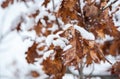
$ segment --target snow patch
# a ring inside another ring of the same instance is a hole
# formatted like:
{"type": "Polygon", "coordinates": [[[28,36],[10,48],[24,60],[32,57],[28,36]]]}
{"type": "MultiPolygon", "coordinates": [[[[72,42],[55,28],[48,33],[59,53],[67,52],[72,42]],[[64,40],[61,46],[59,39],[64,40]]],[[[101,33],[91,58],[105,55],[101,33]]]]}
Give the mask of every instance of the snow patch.
{"type": "Polygon", "coordinates": [[[43,56],[43,59],[45,59],[50,56],[50,54],[54,53],[54,50],[50,50],[46,52],[45,52],[43,56]]]}
{"type": "Polygon", "coordinates": [[[95,40],[95,36],[90,32],[89,32],[83,28],[79,26],[75,25],[74,24],[74,28],[79,31],[83,38],[87,39],[88,40],[95,40]]]}
{"type": "Polygon", "coordinates": [[[68,49],[72,48],[72,45],[67,45],[63,50],[63,51],[67,51],[68,49]]]}

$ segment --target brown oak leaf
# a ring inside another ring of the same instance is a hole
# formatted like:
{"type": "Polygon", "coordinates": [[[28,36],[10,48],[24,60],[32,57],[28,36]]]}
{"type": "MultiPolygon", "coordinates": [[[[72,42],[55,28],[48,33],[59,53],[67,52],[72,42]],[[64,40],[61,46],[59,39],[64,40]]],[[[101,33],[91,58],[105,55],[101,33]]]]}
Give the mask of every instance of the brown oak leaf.
{"type": "Polygon", "coordinates": [[[34,63],[35,62],[35,58],[39,58],[43,56],[42,55],[38,55],[37,51],[36,51],[38,44],[34,42],[32,46],[30,47],[29,48],[27,52],[26,51],[27,57],[26,58],[28,63],[34,63]]]}
{"type": "Polygon", "coordinates": [[[64,76],[65,70],[65,66],[63,65],[61,60],[60,59],[56,59],[52,60],[51,59],[49,56],[46,60],[43,60],[42,65],[43,65],[43,69],[48,76],[49,74],[49,76],[53,78],[51,79],[62,79],[63,74],[64,76]]]}

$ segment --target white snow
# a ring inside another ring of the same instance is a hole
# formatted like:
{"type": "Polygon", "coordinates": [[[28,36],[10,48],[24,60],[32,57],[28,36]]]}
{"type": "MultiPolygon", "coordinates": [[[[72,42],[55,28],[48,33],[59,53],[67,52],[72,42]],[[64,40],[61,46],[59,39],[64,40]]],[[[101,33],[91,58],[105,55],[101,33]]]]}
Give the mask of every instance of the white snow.
{"type": "Polygon", "coordinates": [[[49,19],[49,22],[52,21],[56,19],[55,15],[54,17],[51,13],[47,15],[49,19]]]}
{"type": "Polygon", "coordinates": [[[83,28],[79,26],[75,25],[74,24],[74,28],[79,31],[83,38],[87,39],[88,40],[95,40],[95,36],[90,32],[89,32],[83,28]]]}
{"type": "Polygon", "coordinates": [[[36,36],[36,32],[33,30],[31,31],[20,31],[19,33],[20,35],[23,39],[30,38],[31,40],[35,40],[36,36]]]}
{"type": "Polygon", "coordinates": [[[72,24],[67,24],[62,28],[65,30],[66,30],[70,27],[74,25],[72,24]]]}
{"type": "Polygon", "coordinates": [[[67,45],[63,50],[63,51],[67,51],[68,49],[72,48],[72,45],[67,45]]]}
{"type": "Polygon", "coordinates": [[[78,79],[76,77],[70,74],[65,74],[62,79],[78,79]]]}
{"type": "Polygon", "coordinates": [[[8,7],[8,8],[5,9],[0,8],[1,9],[0,12],[0,13],[4,15],[1,15],[1,21],[0,19],[1,24],[0,22],[1,25],[0,28],[2,28],[2,34],[4,34],[9,31],[12,24],[11,23],[19,16],[23,13],[24,13],[28,10],[24,4],[25,3],[17,3],[13,4],[13,5],[8,7]]]}
{"type": "Polygon", "coordinates": [[[24,75],[28,73],[28,65],[25,59],[25,55],[24,52],[26,52],[28,48],[28,47],[32,45],[32,41],[31,43],[30,40],[27,40],[23,42],[21,38],[17,32],[16,31],[12,31],[14,32],[9,33],[5,38],[1,40],[0,45],[0,79],[1,79],[2,76],[7,77],[9,78],[7,79],[13,78],[11,79],[16,79],[18,78],[14,76],[14,73],[18,74],[16,72],[17,72],[16,70],[18,70],[18,72],[19,75],[17,76],[21,77],[18,79],[25,79],[24,77],[26,76],[24,75]]]}
{"type": "Polygon", "coordinates": [[[49,47],[52,43],[54,39],[54,38],[58,38],[58,36],[56,35],[50,34],[52,35],[48,35],[46,39],[46,45],[49,47]]]}
{"type": "Polygon", "coordinates": [[[120,28],[120,15],[119,17],[120,13],[120,10],[118,11],[114,14],[113,22],[114,21],[115,26],[119,26],[120,28]]]}
{"type": "Polygon", "coordinates": [[[83,14],[83,9],[86,3],[85,4],[84,0],[80,0],[80,7],[82,11],[83,14]]]}
{"type": "Polygon", "coordinates": [[[64,41],[60,39],[56,39],[58,40],[54,40],[53,43],[54,46],[59,46],[63,49],[66,45],[64,41]]]}
{"type": "Polygon", "coordinates": [[[43,56],[43,59],[45,59],[50,56],[50,54],[54,53],[54,50],[50,50],[46,52],[45,52],[43,56]]]}
{"type": "Polygon", "coordinates": [[[114,38],[108,35],[105,35],[105,38],[101,39],[96,39],[96,41],[95,39],[96,43],[101,43],[102,44],[106,41],[113,40],[114,38]]]}
{"type": "Polygon", "coordinates": [[[67,46],[65,45],[69,43],[67,39],[65,38],[60,37],[59,34],[54,35],[52,34],[50,35],[48,35],[45,41],[46,41],[46,45],[49,47],[52,43],[54,46],[59,46],[63,49],[65,47],[67,46]]]}
{"type": "MultiPolygon", "coordinates": [[[[43,18],[45,17],[43,16],[48,16],[49,22],[51,22],[57,18],[52,13],[48,13],[47,10],[50,9],[50,11],[54,11],[53,10],[52,2],[48,4],[48,7],[46,8],[40,5],[42,4],[44,0],[38,1],[40,0],[33,0],[36,2],[28,1],[27,3],[28,7],[26,6],[24,2],[16,2],[16,1],[11,5],[8,7],[4,9],[0,6],[0,79],[34,79],[34,78],[31,77],[30,72],[31,70],[35,70],[40,73],[40,77],[36,78],[35,79],[45,79],[48,77],[44,72],[42,69],[42,67],[40,64],[41,62],[52,54],[54,54],[54,50],[49,50],[48,52],[48,47],[52,44],[56,46],[60,46],[63,50],[64,51],[68,50],[68,49],[72,48],[72,45],[69,45],[69,41],[65,38],[63,38],[59,36],[64,31],[60,31],[56,34],[52,34],[47,36],[48,37],[42,36],[38,37],[35,32],[36,31],[30,30],[32,31],[26,31],[29,29],[33,27],[35,23],[37,23],[40,19],[44,26],[46,26],[46,24],[43,18]],[[41,43],[40,44],[38,47],[42,46],[47,45],[47,46],[44,51],[38,51],[38,54],[42,54],[43,56],[43,58],[39,59],[41,58],[35,59],[39,62],[35,62],[34,64],[28,64],[25,58],[26,57],[25,53],[28,49],[31,45],[32,46],[34,42],[33,43],[34,39],[37,43],[41,43]],[[10,28],[15,28],[14,24],[15,25],[19,22],[20,18],[21,16],[24,20],[25,21],[21,24],[22,28],[21,26],[22,31],[17,32],[16,30],[10,32],[10,28]],[[27,16],[36,11],[37,10],[41,11],[40,12],[36,18],[30,18],[27,16]]],[[[83,28],[79,26],[71,24],[67,24],[65,25],[61,19],[62,18],[58,18],[59,23],[60,23],[63,30],[67,30],[71,26],[78,30],[84,39],[91,40],[95,40],[95,39],[94,35],[83,28]]],[[[105,62],[101,62],[101,64],[94,64],[95,69],[94,70],[93,74],[100,74],[102,75],[111,73],[105,71],[111,66],[109,63],[105,62]]],[[[120,11],[119,11],[114,14],[114,18],[113,19],[116,26],[120,26],[120,11]],[[116,21],[115,17],[117,17],[118,21],[116,21]]],[[[55,12],[57,12],[60,6],[62,0],[54,0],[56,9],[55,7],[54,13],[55,12]]],[[[89,66],[84,68],[84,72],[85,74],[89,74],[92,71],[93,65],[91,65],[89,66]]],[[[65,74],[65,76],[63,76],[63,79],[76,79],[78,78],[74,78],[74,76],[70,74],[65,74]]],[[[114,39],[106,34],[105,39],[102,39],[102,41],[99,40],[98,42],[102,42],[104,41],[114,39]]],[[[49,30],[53,31],[53,32],[58,29],[58,27],[55,23],[49,30]]],[[[114,63],[116,60],[115,58],[111,56],[107,56],[107,59],[114,63]]],[[[112,12],[114,11],[116,7],[120,4],[120,1],[118,0],[118,2],[113,5],[112,12]]],[[[85,5],[85,4],[84,0],[80,0],[81,4],[81,8],[82,10],[85,5]]],[[[75,67],[71,67],[71,71],[74,73],[78,74],[79,73],[72,69],[75,67]]],[[[45,27],[42,30],[42,32],[45,32],[45,27]]],[[[5,0],[0,0],[0,5],[3,1],[5,0]]],[[[96,0],[96,1],[98,4],[100,0],[96,0]]],[[[117,61],[120,58],[119,55],[117,61]]],[[[120,32],[120,27],[118,29],[120,32]]],[[[114,0],[109,0],[112,1],[114,0]]]]}
{"type": "Polygon", "coordinates": [[[98,5],[100,2],[100,0],[95,0],[98,5]]]}
{"type": "Polygon", "coordinates": [[[47,26],[45,21],[46,20],[42,19],[40,20],[43,25],[43,26],[47,26]]]}
{"type": "Polygon", "coordinates": [[[58,30],[58,25],[56,24],[52,24],[54,25],[50,28],[47,29],[53,32],[56,32],[54,31],[58,30]]]}

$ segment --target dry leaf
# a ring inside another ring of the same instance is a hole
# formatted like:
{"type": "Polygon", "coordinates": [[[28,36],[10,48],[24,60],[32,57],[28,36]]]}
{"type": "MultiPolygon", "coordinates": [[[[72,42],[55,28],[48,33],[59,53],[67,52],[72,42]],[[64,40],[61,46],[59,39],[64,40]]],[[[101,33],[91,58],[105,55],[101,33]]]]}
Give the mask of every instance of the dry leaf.
{"type": "Polygon", "coordinates": [[[31,71],[31,75],[36,78],[37,77],[41,76],[40,75],[39,73],[35,71],[31,71]]]}
{"type": "Polygon", "coordinates": [[[52,60],[49,58],[48,58],[42,62],[43,68],[43,69],[47,75],[54,77],[51,79],[62,79],[63,74],[64,76],[65,70],[65,66],[63,65],[61,60],[59,59],[52,60]]]}
{"type": "Polygon", "coordinates": [[[13,4],[13,1],[15,0],[4,0],[1,6],[3,7],[1,8],[5,8],[8,7],[9,4],[13,4]]]}
{"type": "Polygon", "coordinates": [[[51,1],[49,0],[45,0],[42,5],[46,7],[47,7],[47,4],[51,1]]]}
{"type": "Polygon", "coordinates": [[[101,62],[100,61],[95,51],[93,50],[91,50],[90,53],[91,58],[95,61],[101,62]]]}
{"type": "Polygon", "coordinates": [[[43,56],[39,55],[38,54],[36,50],[38,45],[38,44],[34,42],[32,46],[30,47],[29,48],[27,52],[26,51],[27,57],[26,58],[28,63],[34,63],[35,62],[35,58],[39,58],[43,56]]]}

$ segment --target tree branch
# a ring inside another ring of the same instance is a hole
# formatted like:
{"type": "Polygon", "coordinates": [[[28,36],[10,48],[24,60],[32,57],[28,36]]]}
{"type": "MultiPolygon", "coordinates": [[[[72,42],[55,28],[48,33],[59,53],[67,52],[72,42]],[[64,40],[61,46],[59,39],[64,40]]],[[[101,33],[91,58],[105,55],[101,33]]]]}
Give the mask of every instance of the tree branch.
{"type": "MultiPolygon", "coordinates": [[[[57,17],[56,18],[56,14],[55,16],[57,25],[58,25],[60,31],[61,30],[63,29],[61,28],[57,17]]],[[[52,0],[53,10],[54,13],[55,7],[54,0],[52,0]]]]}

